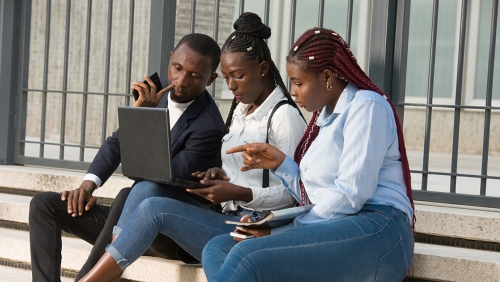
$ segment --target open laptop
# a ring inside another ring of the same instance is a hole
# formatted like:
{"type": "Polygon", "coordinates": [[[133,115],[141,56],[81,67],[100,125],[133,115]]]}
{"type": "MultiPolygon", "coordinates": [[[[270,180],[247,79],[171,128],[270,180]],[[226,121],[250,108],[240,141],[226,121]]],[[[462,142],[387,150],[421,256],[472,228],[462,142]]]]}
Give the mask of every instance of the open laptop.
{"type": "Polygon", "coordinates": [[[169,117],[168,109],[164,108],[134,107],[130,107],[118,106],[120,144],[122,172],[125,176],[135,180],[146,180],[158,183],[188,188],[205,188],[207,186],[195,181],[176,179],[173,174],[172,164],[171,145],[169,117]]]}

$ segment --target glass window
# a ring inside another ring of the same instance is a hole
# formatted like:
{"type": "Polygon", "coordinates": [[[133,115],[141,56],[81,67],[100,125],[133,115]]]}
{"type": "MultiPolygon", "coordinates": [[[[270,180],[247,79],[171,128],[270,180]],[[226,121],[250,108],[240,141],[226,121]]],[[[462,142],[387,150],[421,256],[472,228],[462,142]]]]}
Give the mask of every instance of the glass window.
{"type": "MultiPolygon", "coordinates": [[[[477,49],[477,55],[474,99],[485,99],[486,97],[487,79],[488,71],[490,40],[491,25],[492,11],[492,4],[493,0],[484,0],[480,2],[480,12],[478,36],[477,49]]],[[[500,37],[498,34],[498,21],[497,24],[497,29],[494,68],[494,72],[497,78],[500,71],[500,37]]],[[[493,79],[492,99],[500,99],[500,81],[499,79],[493,79]]]]}
{"type": "MultiPolygon", "coordinates": [[[[406,96],[421,97],[426,97],[427,93],[429,70],[430,48],[433,2],[432,0],[411,1],[408,52],[408,65],[406,87],[406,96]]],[[[438,21],[436,44],[434,83],[434,97],[445,98],[452,98],[454,94],[455,85],[458,38],[459,18],[458,1],[454,0],[443,0],[439,2],[438,21]]]]}

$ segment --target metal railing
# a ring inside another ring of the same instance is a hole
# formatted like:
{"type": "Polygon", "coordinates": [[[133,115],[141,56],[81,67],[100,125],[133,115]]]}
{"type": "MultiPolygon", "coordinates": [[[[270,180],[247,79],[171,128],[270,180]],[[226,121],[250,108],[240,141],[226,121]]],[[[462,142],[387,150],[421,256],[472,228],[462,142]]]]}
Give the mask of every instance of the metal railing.
{"type": "Polygon", "coordinates": [[[500,180],[500,176],[488,175],[488,167],[491,115],[491,110],[500,110],[500,107],[492,107],[492,92],[495,51],[498,11],[498,0],[492,0],[492,10],[489,53],[486,97],[484,106],[463,105],[463,90],[465,44],[469,4],[468,0],[461,0],[458,54],[456,72],[456,87],[454,104],[450,105],[433,103],[434,91],[434,77],[439,11],[439,0],[433,2],[430,54],[430,59],[428,76],[427,99],[426,103],[405,103],[403,98],[399,99],[398,104],[400,108],[405,106],[424,107],[426,112],[425,119],[425,128],[422,170],[411,170],[412,173],[421,175],[422,179],[420,190],[413,186],[415,199],[427,201],[472,205],[500,208],[500,197],[486,197],[486,186],[487,180],[500,180]],[[481,175],[460,173],[457,170],[459,150],[458,145],[459,141],[461,114],[466,109],[484,110],[483,145],[481,159],[481,175]],[[454,113],[450,172],[430,171],[429,166],[429,161],[432,119],[432,113],[435,108],[453,109],[454,113]],[[481,179],[478,195],[457,194],[457,177],[476,178],[481,179]],[[428,191],[428,181],[429,175],[450,176],[449,192],[428,191]]]}
{"type": "MultiPolygon", "coordinates": [[[[127,17],[121,18],[127,24],[120,30],[115,30],[114,11],[118,5],[112,0],[105,2],[58,0],[46,0],[43,49],[38,52],[43,59],[42,83],[40,87],[30,87],[30,49],[33,45],[33,33],[41,29],[30,24],[34,18],[32,8],[35,3],[31,1],[0,0],[1,61],[0,70],[1,96],[4,103],[0,104],[0,130],[5,133],[0,138],[0,163],[35,165],[85,170],[100,145],[87,139],[89,128],[98,127],[100,144],[104,141],[114,125],[109,113],[116,104],[129,105],[131,97],[129,89],[134,73],[159,71],[160,76],[165,77],[170,53],[175,45],[176,36],[183,29],[185,33],[199,32],[201,22],[206,20],[206,14],[202,17],[198,8],[213,7],[213,16],[210,29],[202,30],[218,41],[222,37],[221,11],[228,7],[238,10],[239,14],[245,11],[245,0],[198,0],[172,1],[152,0],[143,8],[145,1],[129,0],[127,17]],[[83,65],[81,90],[70,85],[69,78],[71,71],[72,34],[76,28],[84,30],[83,65]],[[105,38],[101,45],[104,51],[101,70],[104,78],[100,90],[93,87],[93,56],[95,48],[96,29],[105,30],[105,38]],[[126,50],[119,59],[124,63],[119,75],[125,78],[118,88],[112,82],[113,43],[115,36],[126,34],[126,50]],[[30,110],[29,99],[40,97],[39,135],[37,139],[27,138],[27,114],[30,110]],[[69,125],[68,116],[74,108],[68,109],[68,101],[75,97],[81,98],[78,137],[78,141],[68,141],[68,128],[75,129],[69,125]],[[50,63],[52,49],[60,47],[63,51],[60,78],[60,90],[49,85],[52,69],[50,63]],[[52,113],[54,105],[50,100],[55,94],[60,96],[58,118],[58,140],[47,139],[47,115],[52,113]],[[58,9],[65,19],[63,40],[55,46],[51,32],[55,28],[52,22],[58,12],[51,8],[55,5],[63,5],[65,9],[58,9]],[[107,4],[102,10],[107,10],[106,21],[96,22],[93,6],[107,4]],[[76,10],[85,11],[85,24],[77,27],[71,25],[76,10]],[[185,24],[175,13],[182,4],[190,13],[182,15],[189,19],[185,24]],[[89,103],[95,103],[97,98],[102,108],[99,113],[90,112],[89,103]],[[47,147],[58,148],[57,157],[46,157],[47,147]],[[100,119],[97,126],[89,126],[88,120],[97,115],[100,119]],[[26,154],[27,146],[38,147],[38,154],[26,154]],[[76,150],[76,159],[68,159],[67,150],[76,150]],[[85,2],[86,9],[73,8],[85,2]],[[146,16],[149,20],[149,24],[139,21],[146,16]],[[147,41],[142,48],[138,41],[147,41]],[[148,58],[138,62],[137,57],[148,58]]],[[[422,153],[422,169],[411,169],[414,178],[421,176],[421,187],[413,187],[415,199],[420,200],[492,207],[500,207],[500,198],[487,196],[487,180],[500,180],[500,176],[488,175],[488,165],[492,112],[500,110],[499,106],[492,106],[492,99],[498,11],[498,0],[492,0],[492,9],[486,97],[484,106],[463,104],[463,86],[466,33],[469,4],[468,0],[461,0],[460,25],[456,64],[454,104],[434,104],[434,89],[437,28],[439,16],[439,0],[433,2],[427,93],[426,102],[405,102],[411,0],[378,0],[370,1],[369,62],[368,72],[373,81],[382,89],[395,105],[402,120],[408,107],[425,109],[424,143],[422,153]],[[462,112],[469,109],[484,111],[483,146],[481,157],[481,174],[458,173],[457,166],[459,152],[460,120],[462,112]],[[454,114],[450,172],[432,171],[429,166],[432,114],[434,109],[452,109],[454,114]],[[456,189],[457,177],[475,178],[481,181],[477,195],[458,194],[456,189]],[[450,177],[450,187],[448,192],[428,191],[430,174],[450,177]]],[[[290,23],[282,33],[288,33],[289,47],[295,40],[298,0],[281,1],[282,13],[289,13],[290,23]]],[[[360,1],[347,0],[345,40],[350,44],[353,39],[354,6],[360,1]]],[[[324,0],[318,0],[317,26],[323,26],[328,11],[324,0]]],[[[261,17],[266,24],[270,23],[272,6],[270,0],[262,0],[264,8],[261,17]]],[[[211,92],[218,102],[229,101],[220,96],[221,85],[212,83],[211,92]]]]}

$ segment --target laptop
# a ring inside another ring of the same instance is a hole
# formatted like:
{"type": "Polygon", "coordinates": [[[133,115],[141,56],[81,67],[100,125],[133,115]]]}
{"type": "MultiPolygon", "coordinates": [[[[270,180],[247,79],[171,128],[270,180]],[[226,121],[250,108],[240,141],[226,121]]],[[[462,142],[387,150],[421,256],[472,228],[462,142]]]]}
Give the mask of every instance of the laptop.
{"type": "Polygon", "coordinates": [[[169,118],[168,108],[130,107],[118,106],[120,146],[122,173],[129,178],[136,180],[146,180],[158,183],[187,188],[206,188],[207,186],[198,182],[174,178],[172,166],[171,144],[169,118]]]}

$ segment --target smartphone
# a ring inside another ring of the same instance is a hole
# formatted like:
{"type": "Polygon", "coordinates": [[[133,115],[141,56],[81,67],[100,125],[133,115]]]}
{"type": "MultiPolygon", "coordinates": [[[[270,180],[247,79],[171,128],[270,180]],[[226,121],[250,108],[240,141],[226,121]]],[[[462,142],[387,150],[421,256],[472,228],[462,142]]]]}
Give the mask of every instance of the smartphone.
{"type": "MultiPolygon", "coordinates": [[[[156,86],[157,91],[159,91],[162,89],[163,89],[160,79],[157,73],[158,72],[156,72],[149,76],[149,77],[154,83],[156,86]]],[[[135,90],[133,90],[132,93],[134,97],[135,101],[137,101],[139,97],[139,93],[135,90]]],[[[146,84],[150,84],[147,81],[147,80],[142,81],[146,84]]]]}
{"type": "Polygon", "coordinates": [[[255,238],[255,236],[250,234],[243,234],[235,232],[230,232],[230,234],[231,236],[243,239],[246,239],[255,238]]]}

